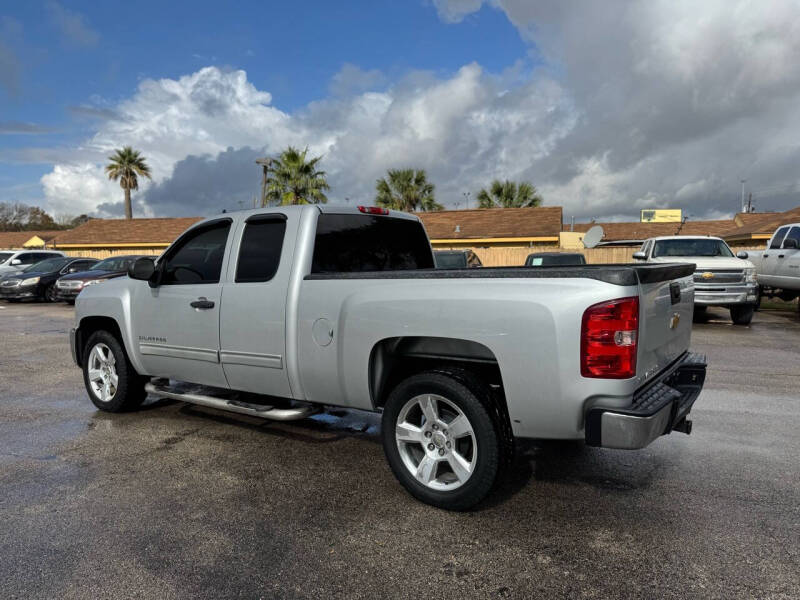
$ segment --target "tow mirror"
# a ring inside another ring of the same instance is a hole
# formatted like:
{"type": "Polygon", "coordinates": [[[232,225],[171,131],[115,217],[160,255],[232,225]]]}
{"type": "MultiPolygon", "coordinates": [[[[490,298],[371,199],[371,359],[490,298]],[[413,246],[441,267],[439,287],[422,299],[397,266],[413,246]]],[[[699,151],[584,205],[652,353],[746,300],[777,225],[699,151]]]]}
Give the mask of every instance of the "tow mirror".
{"type": "Polygon", "coordinates": [[[140,280],[149,282],[151,287],[157,287],[158,283],[156,280],[156,268],[154,260],[146,257],[142,257],[137,259],[128,269],[128,276],[132,279],[140,280]]]}
{"type": "Polygon", "coordinates": [[[749,255],[748,252],[744,251],[739,251],[736,256],[740,259],[747,259],[749,255]]]}
{"type": "Polygon", "coordinates": [[[783,248],[786,249],[797,249],[798,247],[798,242],[796,239],[792,238],[788,238],[784,240],[783,244],[783,248]]]}
{"type": "Polygon", "coordinates": [[[646,260],[646,253],[641,251],[636,251],[638,252],[634,252],[632,256],[634,260],[646,260]]]}

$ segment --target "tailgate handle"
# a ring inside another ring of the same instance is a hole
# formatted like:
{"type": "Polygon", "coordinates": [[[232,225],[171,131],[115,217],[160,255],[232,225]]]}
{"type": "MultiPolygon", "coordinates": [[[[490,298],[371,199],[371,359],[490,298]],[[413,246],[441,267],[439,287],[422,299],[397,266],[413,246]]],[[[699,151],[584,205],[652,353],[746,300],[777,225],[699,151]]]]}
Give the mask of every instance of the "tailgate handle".
{"type": "Polygon", "coordinates": [[[681,294],[680,284],[676,282],[672,282],[670,285],[670,296],[672,305],[676,304],[680,302],[681,294]]]}

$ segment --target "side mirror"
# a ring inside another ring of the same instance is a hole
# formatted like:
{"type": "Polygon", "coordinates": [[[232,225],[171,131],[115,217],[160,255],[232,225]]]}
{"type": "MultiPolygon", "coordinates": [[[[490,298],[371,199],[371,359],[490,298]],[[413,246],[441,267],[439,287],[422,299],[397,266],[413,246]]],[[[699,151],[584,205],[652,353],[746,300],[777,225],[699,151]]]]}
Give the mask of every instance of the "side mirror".
{"type": "Polygon", "coordinates": [[[20,259],[13,259],[10,264],[13,266],[17,266],[22,264],[22,260],[20,259]]]}
{"type": "Polygon", "coordinates": [[[783,249],[797,249],[798,247],[798,242],[796,239],[792,238],[788,238],[784,240],[783,245],[783,249]]]}
{"type": "Polygon", "coordinates": [[[646,260],[646,253],[641,251],[636,251],[638,252],[634,252],[632,256],[634,260],[642,260],[642,261],[646,260]]]}
{"type": "Polygon", "coordinates": [[[143,257],[138,259],[128,268],[128,276],[132,279],[147,281],[150,283],[151,287],[157,287],[158,283],[155,280],[156,268],[154,260],[150,258],[143,257]]]}
{"type": "Polygon", "coordinates": [[[749,255],[748,252],[744,251],[739,251],[736,256],[740,259],[747,259],[749,255]]]}

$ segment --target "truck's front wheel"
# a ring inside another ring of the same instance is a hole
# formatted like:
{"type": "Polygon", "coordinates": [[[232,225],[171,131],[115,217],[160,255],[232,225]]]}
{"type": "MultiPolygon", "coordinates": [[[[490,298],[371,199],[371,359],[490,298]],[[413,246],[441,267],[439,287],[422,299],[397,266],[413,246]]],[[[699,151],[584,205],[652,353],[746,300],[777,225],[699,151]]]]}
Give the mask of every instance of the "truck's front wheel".
{"type": "Polygon", "coordinates": [[[752,320],[755,309],[755,305],[737,305],[731,307],[730,310],[731,318],[734,324],[739,325],[748,325],[752,320]]]}
{"type": "Polygon", "coordinates": [[[467,510],[487,496],[496,482],[506,450],[500,424],[495,422],[489,410],[491,400],[489,388],[476,381],[463,380],[445,371],[431,371],[412,376],[402,382],[392,391],[385,405],[382,420],[382,440],[387,459],[396,477],[411,494],[423,502],[448,510],[467,510]]]}
{"type": "Polygon", "coordinates": [[[101,330],[90,335],[83,354],[83,371],[85,386],[92,402],[98,409],[109,412],[121,412],[135,409],[143,402],[147,395],[144,389],[145,379],[138,374],[130,363],[122,345],[112,333],[101,330]]]}

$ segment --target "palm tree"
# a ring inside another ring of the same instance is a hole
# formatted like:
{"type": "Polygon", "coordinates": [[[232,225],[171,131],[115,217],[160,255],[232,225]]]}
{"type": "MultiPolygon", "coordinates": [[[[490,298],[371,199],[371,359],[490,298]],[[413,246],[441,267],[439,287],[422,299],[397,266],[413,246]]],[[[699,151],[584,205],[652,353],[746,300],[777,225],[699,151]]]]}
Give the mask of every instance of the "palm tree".
{"type": "Polygon", "coordinates": [[[479,204],[479,208],[496,208],[498,207],[507,208],[534,207],[542,205],[542,198],[533,185],[527,182],[516,183],[508,180],[502,182],[499,180],[493,180],[488,191],[485,189],[481,189],[477,196],[479,204]]]}
{"type": "Polygon", "coordinates": [[[389,169],[387,178],[382,178],[376,181],[376,204],[381,207],[408,212],[421,211],[437,211],[442,210],[443,206],[437,203],[434,198],[434,185],[428,182],[425,170],[403,169],[389,169]]]}
{"type": "Polygon", "coordinates": [[[265,167],[267,176],[264,197],[262,201],[262,205],[286,205],[327,203],[327,197],[323,192],[330,189],[326,179],[326,172],[317,169],[317,163],[321,160],[321,156],[306,160],[308,149],[300,151],[290,145],[278,158],[270,161],[265,167]]]}
{"type": "Polygon", "coordinates": [[[104,168],[110,180],[119,180],[125,196],[125,213],[126,219],[132,219],[131,194],[131,190],[138,190],[138,180],[137,175],[144,177],[151,178],[151,174],[145,159],[140,153],[129,146],[117,150],[109,159],[110,163],[104,168]]]}

